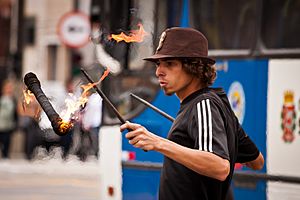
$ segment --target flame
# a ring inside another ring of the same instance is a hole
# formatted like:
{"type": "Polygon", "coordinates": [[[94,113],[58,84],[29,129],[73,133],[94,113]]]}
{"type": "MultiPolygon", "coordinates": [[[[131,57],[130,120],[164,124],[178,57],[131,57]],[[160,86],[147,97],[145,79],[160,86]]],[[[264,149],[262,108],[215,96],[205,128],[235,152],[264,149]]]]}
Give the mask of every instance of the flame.
{"type": "Polygon", "coordinates": [[[35,97],[33,93],[28,89],[26,88],[27,89],[23,89],[23,98],[22,105],[23,111],[26,111],[27,105],[28,105],[32,102],[34,101],[35,97]]]}
{"type": "MultiPolygon", "coordinates": [[[[110,71],[108,67],[101,77],[98,82],[93,83],[89,83],[80,87],[84,90],[83,91],[80,97],[76,99],[75,95],[74,95],[70,93],[68,98],[65,101],[66,105],[66,109],[64,110],[60,113],[61,119],[62,120],[57,121],[59,128],[60,133],[65,134],[72,128],[74,124],[71,120],[76,120],[73,115],[83,106],[85,105],[88,100],[88,94],[89,90],[102,81],[107,77],[110,71]]],[[[24,100],[23,103],[23,108],[25,111],[25,104],[27,105],[33,102],[35,97],[33,93],[29,90],[24,88],[23,93],[24,100]]]]}
{"type": "Polygon", "coordinates": [[[139,30],[131,30],[129,34],[130,35],[127,35],[123,32],[122,32],[119,34],[111,34],[110,38],[108,39],[112,39],[111,38],[117,41],[118,42],[123,41],[123,39],[126,43],[135,42],[142,42],[144,39],[145,35],[147,35],[147,33],[144,29],[142,25],[143,24],[138,24],[139,30]]]}
{"type": "Polygon", "coordinates": [[[31,103],[33,100],[33,98],[35,98],[33,93],[29,90],[28,89],[24,89],[23,92],[24,102],[22,102],[27,104],[27,105],[31,103]]]}
{"type": "Polygon", "coordinates": [[[69,130],[73,127],[73,123],[64,121],[63,119],[62,121],[57,122],[59,123],[59,129],[60,133],[64,134],[68,133],[69,130]]]}
{"type": "Polygon", "coordinates": [[[73,94],[69,94],[69,98],[65,100],[66,105],[66,109],[61,113],[61,116],[63,120],[63,123],[68,123],[76,112],[87,103],[88,99],[89,90],[93,88],[94,86],[98,84],[105,79],[108,75],[110,71],[108,67],[104,72],[99,81],[92,84],[93,83],[89,83],[85,85],[83,85],[80,87],[84,90],[83,91],[78,99],[73,94]]]}

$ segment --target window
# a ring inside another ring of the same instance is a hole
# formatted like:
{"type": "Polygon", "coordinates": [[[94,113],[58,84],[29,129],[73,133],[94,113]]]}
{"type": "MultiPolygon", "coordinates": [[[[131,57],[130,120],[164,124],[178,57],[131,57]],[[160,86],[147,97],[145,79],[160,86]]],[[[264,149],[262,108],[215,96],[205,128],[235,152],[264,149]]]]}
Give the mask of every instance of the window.
{"type": "Polygon", "coordinates": [[[28,17],[23,21],[25,21],[24,26],[24,41],[23,39],[24,45],[34,45],[35,39],[35,18],[33,17],[28,17]]]}
{"type": "Polygon", "coordinates": [[[257,4],[257,0],[225,0],[227,1],[219,0],[190,0],[190,25],[195,28],[199,30],[205,34],[209,42],[209,49],[213,50],[218,49],[232,50],[239,49],[251,49],[256,40],[256,36],[255,32],[256,28],[257,4]]]}
{"type": "Polygon", "coordinates": [[[300,48],[300,0],[265,0],[263,6],[263,15],[261,36],[265,47],[269,49],[288,48],[288,49],[295,48],[300,48]]]}
{"type": "Polygon", "coordinates": [[[55,45],[49,45],[47,49],[48,49],[48,74],[47,72],[48,76],[48,80],[56,80],[57,61],[57,46],[55,45]]]}

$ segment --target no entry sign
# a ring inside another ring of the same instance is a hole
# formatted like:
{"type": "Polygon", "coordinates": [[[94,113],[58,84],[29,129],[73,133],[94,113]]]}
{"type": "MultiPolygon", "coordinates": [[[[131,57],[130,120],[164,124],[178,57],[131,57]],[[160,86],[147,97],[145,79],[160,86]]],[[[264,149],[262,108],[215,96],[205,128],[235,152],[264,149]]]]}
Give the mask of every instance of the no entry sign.
{"type": "Polygon", "coordinates": [[[85,45],[89,40],[89,38],[91,30],[90,20],[89,20],[88,16],[83,13],[79,12],[69,12],[62,16],[60,20],[59,21],[57,29],[58,35],[62,43],[72,48],[79,48],[85,45]]]}

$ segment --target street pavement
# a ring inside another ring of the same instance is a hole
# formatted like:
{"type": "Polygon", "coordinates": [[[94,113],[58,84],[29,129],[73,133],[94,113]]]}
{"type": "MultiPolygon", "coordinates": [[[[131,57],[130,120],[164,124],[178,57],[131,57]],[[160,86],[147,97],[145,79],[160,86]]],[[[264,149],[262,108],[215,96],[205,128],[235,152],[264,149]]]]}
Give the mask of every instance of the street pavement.
{"type": "Polygon", "coordinates": [[[99,169],[99,162],[96,158],[91,158],[84,162],[78,160],[77,157],[71,155],[68,160],[63,160],[58,156],[53,156],[53,155],[36,159],[32,161],[28,161],[24,159],[10,159],[0,160],[0,200],[100,200],[100,195],[101,173],[99,169]]]}

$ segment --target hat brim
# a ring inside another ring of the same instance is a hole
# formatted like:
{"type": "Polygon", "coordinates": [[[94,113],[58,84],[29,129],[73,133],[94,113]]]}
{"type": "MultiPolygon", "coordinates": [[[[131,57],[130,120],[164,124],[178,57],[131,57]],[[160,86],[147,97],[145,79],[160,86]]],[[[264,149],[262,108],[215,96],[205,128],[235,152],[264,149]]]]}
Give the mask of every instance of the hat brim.
{"type": "Polygon", "coordinates": [[[143,60],[149,61],[151,62],[155,62],[159,59],[176,58],[200,58],[207,62],[209,64],[213,65],[217,62],[216,61],[208,57],[194,57],[178,56],[169,55],[159,54],[155,54],[149,57],[144,58],[143,60]]]}

